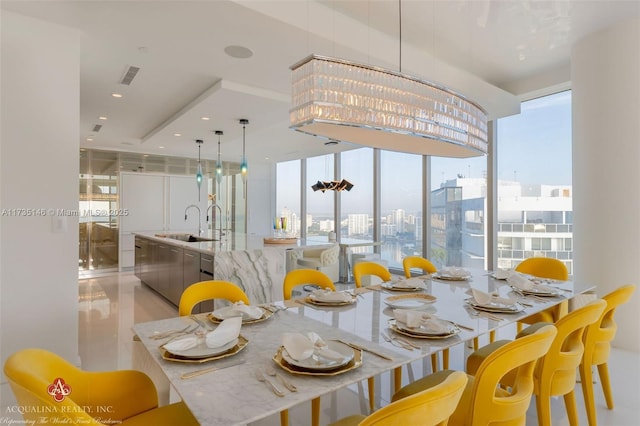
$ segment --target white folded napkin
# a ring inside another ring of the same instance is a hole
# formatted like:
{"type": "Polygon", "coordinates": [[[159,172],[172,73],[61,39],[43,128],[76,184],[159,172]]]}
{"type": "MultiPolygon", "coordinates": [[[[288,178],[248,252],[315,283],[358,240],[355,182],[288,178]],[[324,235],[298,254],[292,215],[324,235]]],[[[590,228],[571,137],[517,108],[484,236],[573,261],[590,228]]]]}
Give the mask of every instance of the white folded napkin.
{"type": "Polygon", "coordinates": [[[518,289],[527,291],[532,289],[534,285],[533,282],[522,275],[518,273],[512,273],[507,279],[508,284],[518,289]]]}
{"type": "Polygon", "coordinates": [[[396,320],[405,324],[411,328],[421,328],[426,331],[433,333],[446,333],[452,330],[451,323],[440,319],[433,315],[420,311],[405,309],[394,309],[393,313],[396,320]]]}
{"type": "Polygon", "coordinates": [[[199,336],[192,335],[184,338],[172,341],[168,343],[163,346],[167,351],[182,351],[190,349],[197,346],[199,343],[199,336]]]}
{"type": "Polygon", "coordinates": [[[220,347],[238,338],[242,324],[242,317],[234,317],[223,320],[216,329],[208,333],[205,338],[205,342],[208,348],[214,348],[220,347]]]}
{"type": "Polygon", "coordinates": [[[232,305],[232,310],[235,311],[240,312],[245,318],[250,319],[260,319],[263,315],[263,310],[256,306],[245,305],[243,301],[239,301],[232,305]]]}
{"type": "Polygon", "coordinates": [[[314,300],[324,302],[348,302],[353,300],[353,295],[343,292],[337,292],[330,289],[317,289],[312,292],[311,296],[314,300]]]}
{"type": "Polygon", "coordinates": [[[493,276],[495,278],[499,280],[504,280],[508,279],[511,275],[515,273],[514,271],[510,270],[501,270],[499,269],[494,271],[493,276]]]}
{"type": "Polygon", "coordinates": [[[345,357],[338,352],[330,349],[325,341],[315,332],[310,332],[305,336],[299,333],[284,333],[282,337],[282,344],[289,355],[295,360],[300,361],[311,357],[315,354],[331,360],[341,360],[345,357]]]}
{"type": "Polygon", "coordinates": [[[449,267],[444,267],[439,270],[438,272],[442,275],[448,275],[454,277],[465,277],[470,275],[470,273],[465,269],[461,267],[453,266],[447,266],[449,267]]]}
{"type": "Polygon", "coordinates": [[[423,279],[419,278],[410,278],[408,279],[403,279],[396,281],[392,282],[393,287],[400,288],[426,288],[423,279]]]}
{"type": "Polygon", "coordinates": [[[475,288],[471,288],[472,293],[475,300],[479,305],[500,304],[510,306],[514,305],[518,301],[515,299],[507,298],[503,298],[498,296],[494,294],[487,293],[481,290],[475,288]]]}

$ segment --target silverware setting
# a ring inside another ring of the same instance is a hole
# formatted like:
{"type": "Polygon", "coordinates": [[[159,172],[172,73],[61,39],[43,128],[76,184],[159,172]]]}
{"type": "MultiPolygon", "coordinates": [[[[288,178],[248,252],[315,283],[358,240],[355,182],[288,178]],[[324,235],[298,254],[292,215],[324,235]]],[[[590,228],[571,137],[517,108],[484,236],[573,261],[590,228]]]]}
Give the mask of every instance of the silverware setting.
{"type": "Polygon", "coordinates": [[[265,371],[268,375],[272,377],[276,377],[288,390],[292,392],[296,392],[298,391],[297,387],[290,382],[282,375],[276,372],[277,371],[273,368],[274,367],[269,365],[265,367],[265,371]]]}
{"type": "Polygon", "coordinates": [[[483,311],[477,311],[475,310],[471,312],[473,316],[478,316],[486,318],[495,321],[503,321],[503,318],[497,316],[487,312],[483,311]]]}
{"type": "Polygon", "coordinates": [[[254,374],[257,380],[261,382],[263,382],[268,386],[269,386],[273,393],[280,397],[282,397],[285,395],[283,391],[272,381],[268,378],[267,378],[263,372],[258,369],[254,369],[254,374]]]}
{"type": "Polygon", "coordinates": [[[194,315],[190,315],[190,317],[189,318],[198,324],[198,326],[208,331],[211,331],[212,329],[209,325],[204,322],[194,315]]]}
{"type": "Polygon", "coordinates": [[[475,329],[471,327],[463,325],[459,323],[452,321],[444,319],[443,320],[448,322],[459,328],[468,330],[469,331],[475,331],[475,329]]]}
{"type": "Polygon", "coordinates": [[[341,343],[342,343],[355,349],[370,353],[383,359],[391,361],[394,359],[376,351],[370,349],[366,347],[350,342],[345,341],[338,339],[334,340],[341,343]]]}
{"type": "Polygon", "coordinates": [[[409,344],[405,342],[400,341],[397,337],[391,337],[385,333],[381,331],[381,335],[385,341],[386,341],[397,347],[412,351],[414,350],[415,346],[409,344]]]}
{"type": "Polygon", "coordinates": [[[243,361],[236,362],[228,365],[217,367],[211,367],[198,370],[182,374],[180,377],[183,380],[189,379],[195,377],[205,374],[224,369],[243,364],[245,363],[244,359],[243,361]]]}
{"type": "Polygon", "coordinates": [[[168,338],[174,338],[191,334],[200,326],[196,325],[197,326],[188,325],[184,329],[178,330],[170,330],[163,332],[156,333],[148,337],[154,340],[160,340],[168,338]]]}

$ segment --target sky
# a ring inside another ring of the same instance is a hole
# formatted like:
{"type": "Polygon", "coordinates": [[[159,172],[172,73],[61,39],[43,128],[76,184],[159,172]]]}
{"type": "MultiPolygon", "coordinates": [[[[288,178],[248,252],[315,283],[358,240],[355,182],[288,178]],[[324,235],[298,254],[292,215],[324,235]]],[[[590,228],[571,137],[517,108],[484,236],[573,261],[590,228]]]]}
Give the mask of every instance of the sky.
{"type": "MultiPolygon", "coordinates": [[[[571,153],[572,149],[571,122],[571,92],[567,91],[522,103],[520,114],[497,120],[498,179],[531,184],[571,185],[571,153]]],[[[391,206],[413,212],[421,211],[421,156],[417,155],[383,151],[381,161],[382,176],[381,201],[383,213],[391,206]]],[[[354,188],[342,195],[342,213],[370,213],[372,209],[371,168],[372,149],[364,148],[342,154],[343,178],[354,184],[354,188]]],[[[458,176],[480,178],[486,175],[486,155],[467,159],[431,157],[431,190],[436,189],[445,181],[458,176]]],[[[278,185],[278,209],[299,205],[299,185],[294,184],[298,179],[300,168],[290,161],[286,166],[293,175],[284,180],[288,183],[278,185]]],[[[310,185],[317,180],[329,180],[333,173],[333,160],[331,155],[306,160],[310,185]]],[[[330,212],[334,209],[332,192],[323,193],[308,191],[309,212],[330,212]]],[[[285,173],[283,168],[279,168],[279,181],[285,173]]]]}

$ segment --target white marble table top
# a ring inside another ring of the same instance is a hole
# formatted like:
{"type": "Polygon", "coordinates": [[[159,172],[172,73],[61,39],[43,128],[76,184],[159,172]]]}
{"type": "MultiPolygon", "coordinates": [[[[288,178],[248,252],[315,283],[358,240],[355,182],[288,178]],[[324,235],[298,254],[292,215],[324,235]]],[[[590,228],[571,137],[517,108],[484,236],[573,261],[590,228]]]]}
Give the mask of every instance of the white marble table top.
{"type": "Polygon", "coordinates": [[[266,321],[243,326],[241,333],[250,343],[235,356],[202,364],[190,364],[166,361],[161,358],[158,347],[162,342],[148,338],[155,332],[181,328],[195,322],[187,317],[175,318],[134,325],[134,330],[167,376],[178,393],[201,424],[212,425],[243,425],[260,419],[373,376],[377,375],[488,332],[555,305],[572,296],[590,290],[592,286],[575,284],[571,282],[559,283],[555,286],[569,290],[544,302],[528,299],[527,303],[532,306],[517,314],[497,314],[505,321],[495,321],[479,316],[474,316],[464,301],[470,297],[470,286],[492,292],[497,291],[503,296],[514,296],[506,282],[493,279],[486,272],[474,271],[471,281],[445,281],[426,279],[426,293],[436,296],[437,300],[426,309],[442,318],[470,327],[473,331],[462,329],[458,335],[442,340],[409,339],[421,349],[410,351],[396,347],[382,339],[380,332],[386,330],[393,311],[383,302],[387,297],[404,293],[382,291],[365,290],[354,305],[334,308],[320,308],[288,301],[289,309],[276,313],[266,321]],[[276,396],[262,383],[258,382],[253,374],[253,369],[273,363],[272,358],[280,346],[282,333],[291,331],[305,333],[313,330],[325,339],[340,339],[359,344],[394,358],[389,361],[365,352],[363,365],[359,368],[334,376],[299,376],[280,370],[300,391],[286,394],[285,398],[276,396]],[[180,374],[207,367],[233,364],[240,359],[246,363],[187,380],[180,380],[180,374]]]}

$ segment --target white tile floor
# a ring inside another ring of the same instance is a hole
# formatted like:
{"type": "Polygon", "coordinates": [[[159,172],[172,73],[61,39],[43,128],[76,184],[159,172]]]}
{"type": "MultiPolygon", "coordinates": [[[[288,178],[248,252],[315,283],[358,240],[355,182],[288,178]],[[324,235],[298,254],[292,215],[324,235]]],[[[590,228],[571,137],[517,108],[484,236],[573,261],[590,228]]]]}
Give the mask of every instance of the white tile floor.
{"type": "MultiPolygon", "coordinates": [[[[165,318],[177,315],[177,309],[146,287],[131,273],[116,273],[97,278],[80,279],[79,284],[80,294],[84,295],[79,314],[79,349],[83,368],[87,370],[107,370],[131,368],[134,351],[131,326],[135,323],[165,318]]],[[[609,362],[616,406],[613,411],[606,408],[599,383],[595,385],[597,408],[599,424],[607,426],[640,426],[640,354],[614,350],[609,362]]],[[[322,399],[321,423],[326,424],[341,416],[365,409],[359,401],[355,387],[322,399]]],[[[291,424],[304,426],[309,424],[310,404],[303,404],[290,411],[291,424]]],[[[558,426],[568,425],[562,398],[554,398],[552,402],[553,425],[558,426]]],[[[387,374],[376,379],[376,394],[380,399],[379,404],[386,404],[392,389],[387,374]]],[[[463,369],[465,355],[469,350],[462,344],[451,351],[451,368],[463,369]]],[[[581,424],[587,424],[580,385],[575,388],[581,424]]],[[[257,423],[253,426],[279,426],[279,416],[273,416],[257,423]]],[[[429,369],[428,364],[414,363],[412,369],[416,377],[429,369]]],[[[535,403],[531,404],[527,424],[536,425],[535,403]]],[[[511,338],[513,330],[504,330],[503,338],[511,338]]],[[[3,407],[13,403],[4,399],[3,407]]],[[[0,417],[12,418],[10,414],[5,416],[4,410],[0,417]]],[[[408,375],[402,382],[407,383],[408,375]]],[[[406,376],[407,369],[403,369],[406,376]]]]}

